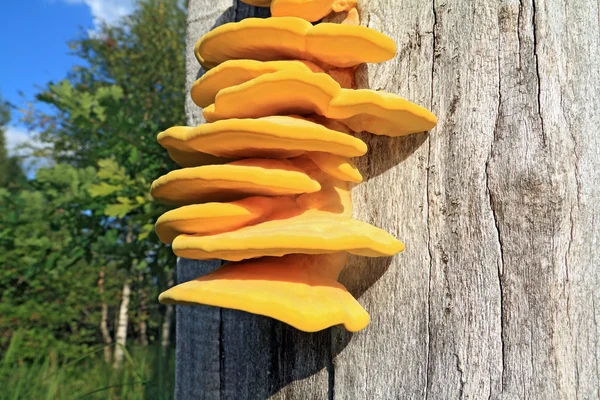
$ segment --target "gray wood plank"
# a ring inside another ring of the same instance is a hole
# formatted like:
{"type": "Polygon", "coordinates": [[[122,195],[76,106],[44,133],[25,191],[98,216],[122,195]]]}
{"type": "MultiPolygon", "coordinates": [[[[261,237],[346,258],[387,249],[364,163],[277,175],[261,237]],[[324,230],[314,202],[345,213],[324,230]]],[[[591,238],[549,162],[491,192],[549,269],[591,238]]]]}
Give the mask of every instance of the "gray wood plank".
{"type": "MultiPolygon", "coordinates": [[[[335,399],[418,398],[424,396],[427,379],[429,271],[430,264],[427,199],[428,135],[421,134],[395,139],[365,134],[361,136],[369,146],[367,157],[356,160],[366,180],[352,191],[355,218],[371,223],[393,234],[406,244],[406,251],[391,259],[370,259],[353,257],[341,279],[371,315],[372,322],[365,330],[355,334],[351,344],[334,359],[335,379],[335,399]]],[[[391,61],[362,68],[357,75],[357,86],[396,93],[426,107],[431,105],[431,84],[433,49],[431,28],[433,24],[432,7],[420,1],[403,1],[400,7],[393,1],[360,2],[363,25],[382,32],[394,39],[398,48],[398,55],[391,61]]]]}
{"type": "MultiPolygon", "coordinates": [[[[220,382],[220,329],[221,323],[220,312],[218,308],[203,306],[177,306],[176,307],[176,376],[175,399],[220,399],[220,382]]],[[[182,283],[208,273],[220,265],[221,261],[200,262],[178,258],[177,273],[178,283],[182,283]]]]}
{"type": "MultiPolygon", "coordinates": [[[[407,251],[391,259],[367,259],[353,256],[341,279],[373,317],[369,328],[353,335],[337,328],[306,335],[271,319],[230,310],[200,307],[186,313],[178,309],[178,398],[388,399],[393,398],[591,399],[600,397],[600,204],[600,111],[600,12],[596,0],[508,0],[466,2],[457,0],[375,0],[360,2],[363,24],[388,34],[398,43],[398,54],[393,61],[361,68],[356,79],[360,86],[391,91],[432,109],[441,120],[431,133],[396,139],[360,135],[370,146],[368,157],[357,160],[366,181],[353,190],[356,217],[385,229],[406,242],[407,251]]],[[[191,49],[197,38],[217,24],[257,12],[229,1],[191,0],[188,29],[188,88],[200,71],[191,49]]],[[[203,273],[202,263],[181,261],[178,270],[190,279],[203,273]]],[[[190,124],[202,122],[198,108],[186,105],[190,124]]]]}

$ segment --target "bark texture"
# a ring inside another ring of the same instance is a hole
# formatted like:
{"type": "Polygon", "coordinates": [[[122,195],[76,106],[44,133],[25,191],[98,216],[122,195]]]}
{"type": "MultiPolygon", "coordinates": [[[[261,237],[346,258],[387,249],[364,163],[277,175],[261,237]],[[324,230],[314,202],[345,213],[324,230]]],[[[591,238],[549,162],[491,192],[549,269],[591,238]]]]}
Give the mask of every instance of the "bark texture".
{"type": "Polygon", "coordinates": [[[144,276],[140,271],[138,274],[138,295],[139,307],[138,314],[139,342],[141,346],[147,346],[148,344],[147,326],[148,312],[148,298],[146,294],[143,289],[144,285],[144,276]]]}
{"type": "MultiPolygon", "coordinates": [[[[597,0],[515,0],[473,1],[447,0],[373,0],[360,2],[362,23],[392,37],[398,45],[398,55],[390,62],[362,67],[357,76],[359,86],[396,93],[433,110],[440,122],[433,132],[394,139],[361,134],[370,149],[368,156],[357,160],[366,181],[353,190],[355,217],[385,229],[406,242],[407,251],[391,259],[352,258],[341,279],[373,317],[368,329],[352,335],[336,327],[318,334],[303,334],[268,318],[210,307],[179,307],[177,314],[177,398],[229,399],[284,398],[296,399],[481,398],[591,399],[600,397],[600,207],[600,107],[600,12],[597,0]]],[[[230,0],[191,0],[188,25],[188,88],[200,72],[192,51],[195,40],[215,26],[254,15],[257,10],[230,0]]],[[[179,281],[191,280],[219,264],[179,260],[179,281]]],[[[200,110],[189,100],[187,111],[190,124],[201,123],[200,110]]]]}
{"type": "MultiPolygon", "coordinates": [[[[108,306],[103,299],[101,303],[101,316],[100,329],[102,334],[105,347],[104,348],[104,359],[106,363],[110,363],[112,354],[112,339],[108,325],[108,306]]],[[[105,268],[103,266],[100,271],[99,276],[98,284],[100,296],[103,297],[104,293],[105,268]]]]}
{"type": "Polygon", "coordinates": [[[122,366],[124,355],[124,349],[126,345],[130,299],[131,295],[131,282],[126,278],[122,288],[121,301],[116,328],[115,339],[116,344],[114,352],[114,359],[113,366],[118,369],[122,366]]]}

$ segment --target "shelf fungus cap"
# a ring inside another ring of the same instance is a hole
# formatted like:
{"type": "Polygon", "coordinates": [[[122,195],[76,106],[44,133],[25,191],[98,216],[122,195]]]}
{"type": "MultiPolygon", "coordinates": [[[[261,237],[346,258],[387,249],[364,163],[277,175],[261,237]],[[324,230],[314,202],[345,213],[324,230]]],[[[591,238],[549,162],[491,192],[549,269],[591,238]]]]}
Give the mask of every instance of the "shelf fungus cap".
{"type": "Polygon", "coordinates": [[[358,255],[370,257],[391,256],[404,250],[404,244],[384,231],[369,224],[348,218],[316,210],[309,210],[301,215],[286,219],[269,221],[230,232],[207,236],[179,235],[173,242],[173,251],[177,256],[193,259],[222,259],[232,261],[268,256],[282,256],[288,254],[326,254],[340,252],[347,252],[358,255]]]}
{"type": "MultiPolygon", "coordinates": [[[[311,152],[320,151],[343,157],[357,157],[365,154],[367,150],[366,144],[361,140],[350,135],[335,130],[329,129],[317,123],[307,120],[290,116],[273,116],[254,119],[226,119],[211,123],[202,124],[196,127],[187,127],[179,126],[170,128],[158,135],[158,142],[170,152],[176,151],[192,154],[199,154],[198,158],[202,161],[206,159],[202,154],[228,158],[258,157],[271,158],[288,158],[311,152]]],[[[192,158],[187,162],[193,162],[192,158]]]]}
{"type": "Polygon", "coordinates": [[[355,90],[342,89],[338,95],[333,99],[327,112],[327,117],[339,120],[355,132],[366,131],[388,136],[401,136],[414,133],[428,131],[434,128],[438,122],[436,116],[428,110],[397,95],[384,92],[365,89],[355,90]]]}
{"type": "Polygon", "coordinates": [[[264,62],[255,60],[240,59],[226,61],[207,71],[204,75],[194,82],[190,91],[191,97],[195,104],[203,108],[213,103],[218,92],[223,89],[241,84],[257,77],[268,73],[272,73],[284,70],[291,70],[303,72],[323,72],[323,70],[315,64],[308,61],[291,60],[277,61],[268,61],[264,62]]]}
{"type": "Polygon", "coordinates": [[[279,72],[263,75],[242,84],[221,90],[216,97],[214,107],[204,108],[204,115],[207,120],[238,118],[257,118],[275,115],[298,114],[316,114],[325,115],[330,103],[341,91],[340,85],[328,75],[323,73],[305,73],[284,70],[279,72]]]}
{"type": "Polygon", "coordinates": [[[384,92],[365,89],[358,90],[342,89],[337,82],[325,73],[312,73],[281,71],[275,73],[264,75],[241,84],[221,90],[216,98],[215,104],[204,110],[205,118],[212,121],[231,118],[256,118],[281,114],[315,114],[340,121],[356,132],[364,131],[387,136],[398,136],[430,130],[437,124],[437,118],[430,111],[399,96],[384,92]]]}
{"type": "Polygon", "coordinates": [[[201,153],[196,151],[188,151],[184,149],[170,148],[166,148],[170,158],[181,167],[193,167],[207,165],[217,165],[229,163],[236,160],[220,157],[205,153],[201,153]]]}
{"type": "Polygon", "coordinates": [[[238,201],[219,203],[215,202],[202,204],[195,204],[184,206],[168,211],[159,217],[155,225],[155,230],[159,238],[163,243],[170,244],[178,235],[183,234],[208,235],[235,230],[245,226],[263,221],[276,211],[283,209],[291,209],[297,206],[293,197],[289,196],[268,197],[258,196],[253,196],[238,201]]]}
{"type": "Polygon", "coordinates": [[[272,17],[278,17],[291,16],[301,18],[311,22],[318,21],[334,11],[339,12],[348,11],[356,6],[357,0],[272,0],[270,7],[272,17]]]}
{"type": "Polygon", "coordinates": [[[228,23],[217,27],[200,38],[195,45],[195,55],[202,66],[208,70],[228,60],[237,59],[252,59],[260,61],[291,60],[299,59],[319,62],[340,68],[353,67],[365,62],[374,63],[386,61],[394,57],[396,50],[396,43],[388,36],[367,27],[344,24],[322,23],[315,26],[303,19],[294,17],[274,17],[265,19],[257,18],[250,18],[237,22],[228,23]]]}
{"type": "Polygon", "coordinates": [[[247,4],[260,7],[270,7],[272,17],[297,17],[312,22],[320,20],[332,12],[339,12],[348,11],[356,6],[357,0],[241,0],[247,4]]]}
{"type": "Polygon", "coordinates": [[[361,330],[368,325],[370,319],[368,314],[344,286],[337,282],[337,276],[346,259],[342,253],[323,256],[314,256],[297,254],[279,258],[269,257],[237,263],[229,263],[206,275],[178,285],[162,293],[159,297],[159,301],[164,304],[174,304],[193,305],[200,304],[240,310],[273,318],[306,332],[316,332],[341,323],[346,329],[353,332],[361,330]]]}
{"type": "Polygon", "coordinates": [[[154,181],[151,187],[151,195],[156,199],[165,203],[182,205],[195,203],[229,201],[255,195],[274,196],[316,192],[320,190],[320,184],[287,160],[259,159],[245,159],[222,165],[209,165],[172,171],[154,181]]]}
{"type": "Polygon", "coordinates": [[[363,178],[355,164],[347,158],[323,152],[311,152],[307,154],[316,165],[324,172],[334,177],[343,181],[357,183],[362,182],[363,178]]]}
{"type": "Polygon", "coordinates": [[[321,191],[294,196],[283,196],[273,197],[255,196],[232,202],[196,204],[184,206],[164,213],[156,222],[155,229],[159,239],[165,243],[170,244],[178,236],[182,234],[197,235],[211,235],[231,231],[270,220],[281,220],[300,215],[309,210],[318,210],[350,218],[352,214],[352,207],[348,184],[335,178],[324,172],[306,155],[289,160],[303,170],[312,178],[318,181],[321,186],[321,191]]]}

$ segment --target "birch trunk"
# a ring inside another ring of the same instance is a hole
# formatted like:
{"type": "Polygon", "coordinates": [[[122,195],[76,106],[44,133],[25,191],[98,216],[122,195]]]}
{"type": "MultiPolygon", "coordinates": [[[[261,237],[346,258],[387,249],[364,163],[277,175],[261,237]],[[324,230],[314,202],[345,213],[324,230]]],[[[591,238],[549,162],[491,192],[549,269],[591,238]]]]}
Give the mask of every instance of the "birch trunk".
{"type": "Polygon", "coordinates": [[[121,368],[124,356],[124,349],[126,345],[127,336],[128,320],[129,307],[131,292],[130,282],[127,278],[123,285],[117,326],[115,338],[116,344],[114,352],[114,362],[113,364],[114,368],[121,368]]]}
{"type": "MultiPolygon", "coordinates": [[[[170,345],[170,334],[173,315],[174,307],[173,305],[166,305],[164,318],[162,326],[162,331],[161,344],[163,351],[165,355],[170,345]]],[[[167,288],[171,288],[174,284],[173,273],[173,269],[169,273],[169,279],[167,284],[167,288]]]]}
{"type": "MultiPolygon", "coordinates": [[[[368,328],[352,336],[337,327],[317,334],[303,334],[273,320],[239,312],[207,307],[178,307],[176,398],[227,399],[281,398],[292,399],[490,398],[585,399],[600,398],[600,203],[600,109],[600,12],[597,0],[506,0],[484,1],[438,0],[360,1],[362,23],[394,38],[399,52],[393,61],[363,67],[357,77],[358,86],[394,92],[435,111],[440,125],[430,133],[395,139],[361,134],[371,151],[357,161],[366,181],[353,190],[355,217],[380,227],[402,239],[408,247],[404,253],[388,260],[353,257],[341,279],[373,317],[368,328]]],[[[193,55],[193,43],[216,25],[254,15],[256,10],[231,0],[190,0],[188,23],[188,88],[201,72],[193,55]]],[[[190,280],[219,264],[179,260],[180,280],[190,280]]],[[[188,100],[188,123],[201,123],[200,111],[188,100]]]]}
{"type": "MultiPolygon", "coordinates": [[[[101,317],[100,328],[102,335],[105,347],[104,348],[104,359],[106,363],[110,363],[111,359],[111,350],[112,338],[108,326],[108,306],[102,299],[101,306],[101,317]]],[[[104,293],[105,267],[102,267],[100,271],[98,285],[101,298],[103,297],[104,293]]]]}
{"type": "Polygon", "coordinates": [[[138,325],[139,329],[139,342],[141,346],[148,346],[147,327],[147,297],[144,291],[144,277],[141,271],[138,274],[138,296],[140,304],[139,313],[139,321],[138,325]]]}

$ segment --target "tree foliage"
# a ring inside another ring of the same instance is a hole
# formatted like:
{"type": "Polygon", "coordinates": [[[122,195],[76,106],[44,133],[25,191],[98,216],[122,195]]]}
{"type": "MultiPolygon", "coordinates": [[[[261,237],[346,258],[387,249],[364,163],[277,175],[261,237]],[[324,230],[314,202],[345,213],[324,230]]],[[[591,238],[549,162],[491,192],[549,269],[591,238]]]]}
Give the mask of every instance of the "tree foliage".
{"type": "Polygon", "coordinates": [[[23,186],[26,182],[25,175],[20,167],[18,158],[8,154],[6,139],[5,135],[6,133],[5,129],[9,122],[10,122],[11,116],[9,104],[0,98],[0,186],[5,188],[23,186]]]}
{"type": "MultiPolygon", "coordinates": [[[[33,354],[49,348],[71,357],[85,347],[103,343],[100,331],[100,305],[105,302],[110,307],[109,324],[112,331],[122,281],[135,275],[129,332],[137,333],[136,322],[151,319],[150,336],[158,337],[162,308],[155,303],[156,295],[165,288],[168,273],[176,261],[170,249],[160,243],[153,231],[154,220],[167,209],[150,199],[149,190],[151,181],[176,166],[156,141],[156,134],[171,126],[184,124],[185,76],[185,10],[177,0],[145,0],[140,2],[134,13],[115,26],[104,26],[94,36],[84,35],[69,45],[81,62],[59,82],[49,82],[37,96],[24,120],[40,135],[37,139],[44,144],[44,156],[53,160],[53,166],[37,170],[35,178],[27,182],[16,178],[23,176],[17,161],[8,156],[4,143],[4,135],[0,135],[0,263],[0,285],[5,289],[0,297],[0,350],[7,346],[10,337],[17,329],[25,332],[21,339],[26,341],[33,354]],[[99,271],[105,271],[102,290],[99,290],[99,271]]],[[[5,108],[0,108],[1,123],[5,124],[9,118],[5,108]]]]}

